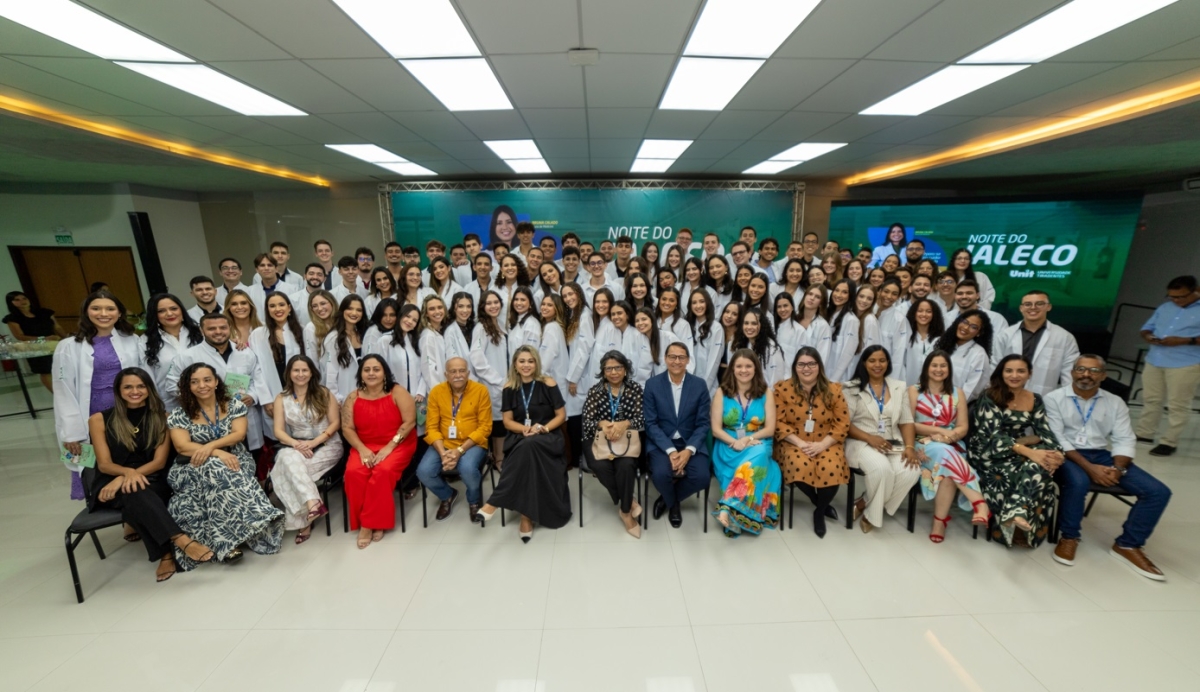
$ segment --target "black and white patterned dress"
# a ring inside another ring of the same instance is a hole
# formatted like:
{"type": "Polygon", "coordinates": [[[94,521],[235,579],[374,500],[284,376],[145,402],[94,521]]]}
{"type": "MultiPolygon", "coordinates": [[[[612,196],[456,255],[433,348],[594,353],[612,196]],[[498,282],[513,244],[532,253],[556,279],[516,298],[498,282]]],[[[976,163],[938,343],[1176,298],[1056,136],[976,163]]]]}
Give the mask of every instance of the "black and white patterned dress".
{"type": "MultiPolygon", "coordinates": [[[[192,466],[189,457],[178,456],[168,472],[168,481],[174,492],[169,505],[170,513],[184,533],[213,550],[216,560],[223,559],[243,542],[250,550],[260,554],[274,554],[280,551],[284,531],[283,512],[271,504],[255,479],[255,464],[243,441],[226,450],[238,457],[240,469],[234,472],[216,457],[211,457],[198,467],[192,466]]],[[[231,434],[233,420],[247,415],[247,407],[237,398],[229,400],[227,414],[218,418],[214,427],[193,423],[180,406],[173,410],[168,418],[169,428],[187,430],[193,442],[204,444],[231,434]]],[[[179,569],[186,572],[197,565],[176,547],[175,558],[179,569]]]]}

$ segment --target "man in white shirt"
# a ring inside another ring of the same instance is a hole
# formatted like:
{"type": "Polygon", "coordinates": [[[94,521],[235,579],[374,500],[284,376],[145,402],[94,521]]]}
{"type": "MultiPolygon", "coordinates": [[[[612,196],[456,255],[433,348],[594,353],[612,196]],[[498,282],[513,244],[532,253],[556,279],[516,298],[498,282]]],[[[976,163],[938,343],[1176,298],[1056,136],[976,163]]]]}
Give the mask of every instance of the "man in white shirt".
{"type": "Polygon", "coordinates": [[[731,272],[735,278],[738,269],[743,266],[751,266],[752,251],[751,246],[740,240],[734,242],[731,246],[730,253],[725,257],[730,264],[731,272]]]}
{"type": "Polygon", "coordinates": [[[1067,458],[1054,476],[1061,486],[1060,509],[1061,536],[1054,552],[1053,560],[1065,565],[1073,565],[1081,534],[1081,524],[1086,513],[1085,502],[1093,484],[1105,487],[1116,487],[1138,498],[1124,524],[1122,533],[1113,544],[1109,554],[1140,575],[1158,581],[1166,579],[1161,571],[1142,551],[1170,500],[1171,492],[1167,486],[1133,463],[1136,441],[1126,404],[1117,396],[1101,389],[1100,384],[1106,377],[1106,363],[1100,356],[1085,354],[1075,359],[1071,370],[1072,386],[1056,389],[1044,397],[1047,420],[1067,458]]]}
{"type": "Polygon", "coordinates": [[[316,262],[320,264],[325,273],[325,282],[323,287],[327,290],[331,290],[336,282],[335,274],[336,270],[332,245],[327,240],[319,239],[314,244],[314,254],[316,262]]]}
{"type": "Polygon", "coordinates": [[[624,298],[624,289],[621,283],[611,280],[606,272],[603,255],[599,252],[593,252],[588,259],[587,266],[590,278],[582,287],[586,304],[591,307],[595,293],[602,288],[608,288],[613,292],[615,300],[619,301],[624,298]]]}
{"type": "Polygon", "coordinates": [[[691,246],[693,241],[693,236],[692,231],[688,228],[680,228],[676,233],[675,241],[668,243],[662,248],[661,255],[661,263],[665,265],[666,256],[671,247],[676,246],[680,247],[682,258],[685,262],[690,255],[691,246]]]}
{"type": "Polygon", "coordinates": [[[754,248],[757,242],[757,233],[753,226],[746,226],[741,229],[738,241],[746,244],[749,251],[746,261],[739,263],[733,258],[732,253],[733,248],[731,245],[731,252],[725,256],[731,267],[735,268],[751,262],[757,261],[758,255],[754,252],[754,248]]]}
{"type": "MultiPolygon", "coordinates": [[[[369,292],[371,284],[371,274],[374,268],[375,256],[373,251],[369,248],[364,246],[357,249],[355,253],[355,257],[358,275],[355,284],[355,292],[365,300],[369,292]]],[[[396,247],[398,252],[399,246],[397,242],[396,247]]]]}
{"type": "Polygon", "coordinates": [[[653,517],[658,520],[664,512],[669,511],[669,520],[673,528],[679,528],[682,521],[680,503],[689,496],[699,492],[709,485],[710,462],[705,441],[710,429],[710,398],[705,380],[687,372],[690,354],[687,344],[674,342],[666,348],[667,372],[648,378],[643,397],[643,407],[646,430],[644,448],[647,452],[652,480],[660,495],[653,508],[653,517]]]}
{"type": "Polygon", "coordinates": [[[520,255],[523,262],[527,264],[529,252],[534,248],[533,240],[536,230],[533,224],[527,221],[517,222],[516,229],[516,236],[518,240],[518,246],[512,250],[520,255]]]}
{"type": "Polygon", "coordinates": [[[190,280],[190,292],[197,304],[187,311],[191,318],[198,322],[203,314],[219,314],[222,310],[222,304],[217,299],[217,292],[211,278],[204,276],[196,276],[190,280]]]}
{"type": "Polygon", "coordinates": [[[559,267],[563,274],[562,280],[564,284],[573,282],[578,283],[584,281],[588,278],[586,274],[581,271],[581,260],[578,248],[574,247],[567,247],[562,250],[562,256],[559,262],[559,267]]]}
{"type": "Polygon", "coordinates": [[[626,235],[618,238],[615,247],[615,260],[609,263],[606,269],[606,272],[610,279],[616,282],[622,281],[627,273],[630,261],[633,255],[633,243],[631,237],[626,235]]]}
{"type": "Polygon", "coordinates": [[[979,306],[979,292],[977,282],[966,278],[956,286],[955,293],[955,308],[946,314],[946,324],[952,322],[960,313],[972,310],[979,310],[988,318],[992,328],[993,340],[991,358],[991,363],[993,367],[1004,357],[998,351],[999,341],[999,335],[1009,326],[1005,318],[997,312],[983,309],[979,306]]]}
{"type": "Polygon", "coordinates": [[[755,271],[766,275],[768,279],[769,284],[773,284],[777,283],[777,273],[774,268],[775,264],[775,260],[779,253],[779,246],[778,241],[773,238],[768,237],[759,242],[758,251],[751,264],[755,271]]]}
{"type": "Polygon", "coordinates": [[[311,321],[308,311],[308,300],[311,293],[324,289],[326,281],[324,269],[320,263],[314,262],[306,266],[304,276],[306,287],[289,295],[289,300],[293,310],[302,328],[311,321]]]}
{"type": "Polygon", "coordinates": [[[716,233],[709,232],[704,235],[702,242],[702,261],[706,267],[708,258],[715,255],[721,255],[724,251],[719,238],[716,233]]]}
{"type": "Polygon", "coordinates": [[[461,286],[466,286],[473,278],[473,273],[465,248],[463,244],[455,244],[449,248],[449,259],[451,267],[453,281],[461,286]]]}
{"type": "MultiPolygon", "coordinates": [[[[303,281],[297,273],[289,270],[287,264],[290,259],[290,252],[287,244],[280,241],[271,242],[269,254],[275,262],[275,271],[279,282],[282,282],[291,288],[282,287],[284,293],[289,293],[302,288],[303,281]]],[[[261,285],[263,281],[262,275],[256,274],[253,278],[253,284],[261,285]]]]}
{"type": "Polygon", "coordinates": [[[219,261],[218,266],[222,279],[222,285],[217,287],[217,293],[216,298],[218,303],[223,305],[229,291],[237,289],[245,290],[248,286],[240,282],[243,272],[240,262],[236,259],[231,257],[226,257],[219,261]]]}
{"type": "Polygon", "coordinates": [[[1032,375],[1026,387],[1034,393],[1044,395],[1059,387],[1069,386],[1072,381],[1071,369],[1080,352],[1075,337],[1065,329],[1049,322],[1047,318],[1052,308],[1048,294],[1039,290],[1030,290],[1021,298],[1020,309],[1024,320],[1009,327],[1001,333],[999,353],[1001,358],[1009,354],[1022,354],[1032,365],[1032,375]]]}
{"type": "Polygon", "coordinates": [[[398,286],[399,278],[406,261],[403,254],[403,249],[399,242],[394,241],[390,241],[385,245],[384,254],[387,269],[393,280],[398,286]]]}

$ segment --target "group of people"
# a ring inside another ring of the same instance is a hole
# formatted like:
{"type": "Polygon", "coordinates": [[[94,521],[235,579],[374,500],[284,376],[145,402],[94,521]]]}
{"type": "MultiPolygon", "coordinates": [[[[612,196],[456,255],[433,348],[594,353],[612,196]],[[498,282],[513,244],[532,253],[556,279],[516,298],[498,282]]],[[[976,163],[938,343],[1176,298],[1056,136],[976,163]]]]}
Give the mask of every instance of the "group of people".
{"type": "MultiPolygon", "coordinates": [[[[1141,549],[1170,492],[1133,466],[1118,425],[1096,431],[1077,455],[1069,446],[1074,409],[1051,413],[1052,393],[1071,391],[1084,400],[1103,377],[1103,360],[1080,354],[1072,334],[1046,319],[1053,306],[1044,291],[1029,291],[1020,301],[1021,320],[1011,325],[989,309],[995,293],[966,250],[953,252],[948,270],[923,257],[919,238],[897,253],[851,257],[808,234],[785,249],[747,226],[725,255],[716,234],[705,234],[697,257],[687,228],[662,249],[648,242],[636,256],[628,236],[594,246],[570,234],[533,243],[535,228],[524,221],[515,227],[516,245],[484,245],[472,234],[448,250],[436,239],[426,244],[426,268],[417,249],[389,242],[381,267],[368,247],[335,261],[331,243],[319,240],[302,275],[289,268],[290,250],[280,241],[254,259],[254,283],[243,285],[240,261],[222,258],[219,282],[200,275],[189,282],[194,308],[168,293],[150,299],[144,335],[135,335],[120,300],[109,291],[92,292],[84,302],[77,333],[59,343],[53,368],[57,433],[70,459],[83,459],[83,443],[95,446],[96,471],[77,475],[76,496],[126,507],[128,537],[143,540],[163,576],[210,559],[236,560],[242,549],[278,551],[284,530],[296,530],[296,543],[307,541],[313,521],[326,513],[315,484],[344,460],[349,519],[364,549],[395,526],[395,488],[420,482],[439,499],[437,519],[448,518],[458,495],[446,475],[463,480],[472,522],[506,509],[521,514],[520,535],[527,542],[535,525],[557,528],[572,516],[565,469],[583,463],[607,488],[628,533],[639,536],[642,513],[632,490],[641,464],[660,494],[651,512],[680,526],[680,502],[718,480],[722,489],[713,514],[728,536],[756,533],[777,524],[781,487],[795,484],[814,501],[814,531],[823,536],[833,497],[854,468],[865,474],[866,491],[854,508],[864,532],[881,525],[917,482],[936,510],[931,540],[942,542],[954,499],[1007,545],[1038,545],[1047,535],[1058,482],[1112,480],[1162,498],[1158,504],[1141,499],[1114,551],[1146,574],[1158,573],[1141,549]],[[489,457],[502,471],[495,493],[484,502],[480,476],[489,457]],[[163,426],[134,423],[131,412],[146,416],[165,416],[163,426]],[[1090,454],[1103,439],[1113,446],[1112,458],[1090,454]],[[141,398],[123,399],[126,379],[141,398]]],[[[1188,309],[1200,296],[1191,276],[1172,281],[1172,312],[1146,324],[1151,347],[1194,357],[1200,324],[1188,309]]],[[[1078,533],[1064,504],[1060,553],[1078,533]]],[[[1161,398],[1179,399],[1179,380],[1166,373],[1161,398]]],[[[1170,428],[1155,453],[1178,442],[1174,408],[1170,428]]],[[[1138,438],[1155,435],[1148,408],[1138,438]]],[[[1103,409],[1125,407],[1107,396],[1103,409]]]]}

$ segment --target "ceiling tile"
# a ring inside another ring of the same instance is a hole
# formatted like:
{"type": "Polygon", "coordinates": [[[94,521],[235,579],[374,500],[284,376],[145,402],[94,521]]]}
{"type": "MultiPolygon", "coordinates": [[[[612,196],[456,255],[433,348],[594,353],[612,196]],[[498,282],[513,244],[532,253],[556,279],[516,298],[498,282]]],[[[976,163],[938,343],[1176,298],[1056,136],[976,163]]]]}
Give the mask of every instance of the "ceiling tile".
{"type": "Polygon", "coordinates": [[[707,138],[720,139],[745,139],[752,138],[765,128],[783,117],[786,113],[778,110],[741,110],[737,111],[727,110],[717,115],[708,128],[704,130],[704,134],[707,138]]]}
{"type": "Polygon", "coordinates": [[[913,144],[939,146],[955,146],[983,136],[998,134],[1008,129],[1036,120],[1043,121],[1030,116],[1020,116],[1018,117],[981,117],[914,139],[908,143],[913,144]]]}
{"type": "Polygon", "coordinates": [[[379,144],[420,140],[419,136],[401,125],[383,113],[375,112],[358,113],[326,114],[321,117],[325,120],[334,124],[359,137],[359,142],[363,142],[379,144]]]}
{"type": "Polygon", "coordinates": [[[798,108],[807,111],[820,111],[846,113],[857,113],[942,68],[940,63],[865,60],[857,63],[803,101],[798,108]]]}
{"type": "Polygon", "coordinates": [[[839,0],[835,2],[822,2],[780,48],[774,57],[805,58],[863,58],[898,30],[919,17],[943,0],[890,0],[883,2],[876,0],[839,0]]]}
{"type": "Polygon", "coordinates": [[[822,130],[845,118],[847,114],[824,112],[806,112],[794,111],[786,114],[757,134],[756,139],[780,142],[798,143],[807,139],[822,130]]]}
{"type": "Polygon", "coordinates": [[[666,139],[696,139],[718,117],[718,113],[697,111],[655,110],[645,133],[645,138],[666,139]]]}
{"type": "Polygon", "coordinates": [[[853,142],[891,126],[908,122],[911,118],[900,116],[868,116],[853,114],[816,133],[811,137],[812,141],[829,142],[853,142]]]}
{"type": "Polygon", "coordinates": [[[310,139],[279,128],[269,122],[250,117],[239,115],[223,115],[221,116],[201,116],[188,118],[193,121],[252,140],[262,145],[276,146],[281,145],[309,143],[310,139]]]}
{"type": "Polygon", "coordinates": [[[920,116],[904,119],[899,122],[858,138],[860,141],[887,144],[903,144],[969,121],[973,118],[958,116],[949,116],[924,114],[920,116]]]}
{"type": "Polygon", "coordinates": [[[692,158],[703,159],[718,159],[727,155],[742,144],[745,141],[741,139],[731,140],[709,139],[701,139],[696,141],[681,155],[680,159],[688,159],[692,158]]]}
{"type": "Polygon", "coordinates": [[[418,162],[439,161],[452,157],[444,148],[438,144],[446,144],[422,141],[395,142],[387,146],[388,150],[412,161],[418,162]]]}
{"type": "Polygon", "coordinates": [[[1189,81],[1200,76],[1192,73],[1200,69],[1200,61],[1181,61],[1128,63],[1058,90],[993,113],[995,115],[1064,115],[1091,110],[1097,106],[1096,102],[1102,100],[1106,102],[1162,88],[1180,81],[1189,81]],[[1168,84],[1155,84],[1163,80],[1168,80],[1168,84]]]}
{"type": "Polygon", "coordinates": [[[517,108],[579,108],[584,107],[583,68],[570,65],[564,53],[545,55],[525,55],[493,56],[491,61],[501,81],[517,108]]]}
{"type": "Polygon", "coordinates": [[[575,3],[558,0],[456,0],[458,5],[470,28],[485,53],[495,55],[510,54],[563,52],[578,46],[579,36],[578,16],[575,3]]]}
{"type": "Polygon", "coordinates": [[[955,62],[1020,27],[1058,5],[1062,4],[1062,0],[1006,0],[1002,2],[979,2],[975,0],[945,0],[893,35],[867,57],[880,60],[926,61],[948,63],[955,62]]]}
{"type": "Polygon", "coordinates": [[[672,174],[695,173],[702,173],[707,172],[713,166],[718,163],[719,159],[713,158],[680,158],[673,163],[668,172],[672,174]]]}
{"type": "Polygon", "coordinates": [[[590,171],[590,159],[586,157],[580,157],[576,158],[568,157],[558,157],[544,156],[545,160],[552,170],[561,173],[585,173],[590,171]]]}
{"type": "Polygon", "coordinates": [[[454,114],[458,120],[480,139],[485,140],[516,139],[528,139],[532,137],[530,132],[519,112],[515,110],[507,111],[491,111],[463,112],[454,114]]]}
{"type": "Polygon", "coordinates": [[[587,138],[586,110],[582,109],[545,109],[523,108],[520,112],[535,138],[587,138]]]}
{"type": "Polygon", "coordinates": [[[446,140],[428,143],[452,158],[463,160],[476,159],[483,159],[496,156],[491,150],[479,140],[446,140]]]}
{"type": "Polygon", "coordinates": [[[854,65],[854,60],[804,59],[785,59],[775,58],[768,61],[733,99],[726,110],[791,110],[802,101],[854,65]]]}
{"type": "Polygon", "coordinates": [[[465,166],[469,168],[471,172],[492,175],[513,175],[512,169],[500,159],[494,157],[489,159],[477,159],[460,162],[465,166]]]}
{"type": "Polygon", "coordinates": [[[339,58],[365,58],[388,57],[387,53],[376,43],[334,3],[327,0],[255,0],[251,3],[244,0],[208,0],[244,23],[256,32],[297,58],[306,59],[339,58]]]}
{"type": "Polygon", "coordinates": [[[1164,50],[1146,56],[1145,60],[1166,60],[1189,59],[1200,59],[1200,38],[1195,38],[1190,40],[1178,43],[1164,50]]]}
{"type": "Polygon", "coordinates": [[[318,116],[309,116],[307,117],[285,117],[265,118],[272,124],[279,128],[306,138],[308,141],[321,145],[326,143],[353,142],[358,138],[352,133],[318,116]]]}
{"type": "Polygon", "coordinates": [[[287,59],[290,55],[227,13],[209,3],[192,0],[87,0],[87,5],[166,45],[200,61],[287,59]]]}
{"type": "Polygon", "coordinates": [[[364,59],[310,60],[304,62],[373,107],[382,111],[425,110],[443,110],[443,106],[396,61],[390,58],[364,59]]]}
{"type": "Polygon", "coordinates": [[[1040,63],[930,111],[936,115],[987,116],[1037,97],[1054,92],[1117,67],[1120,63],[1040,63]]]}
{"type": "Polygon", "coordinates": [[[589,108],[588,113],[589,134],[591,138],[644,138],[647,126],[654,111],[647,108],[589,108]]]}
{"type": "Polygon", "coordinates": [[[538,138],[536,143],[544,158],[548,160],[552,157],[561,159],[572,158],[587,158],[589,154],[589,143],[586,138],[578,139],[570,139],[538,138]]]}
{"type": "Polygon", "coordinates": [[[601,54],[599,64],[585,68],[587,103],[589,107],[611,107],[656,108],[669,78],[675,59],[674,55],[643,55],[601,54]]]}
{"type": "Polygon", "coordinates": [[[628,158],[631,162],[642,142],[642,139],[601,139],[593,138],[591,141],[592,157],[594,161],[597,156],[616,158],[628,158]]]}
{"type": "Polygon", "coordinates": [[[95,57],[91,54],[7,19],[0,17],[0,55],[46,56],[84,58],[95,57]]]}
{"type": "Polygon", "coordinates": [[[584,46],[599,49],[603,53],[657,53],[675,55],[681,51],[694,19],[698,15],[700,0],[654,0],[650,2],[643,0],[582,0],[584,46]]]}
{"type": "Polygon", "coordinates": [[[440,111],[421,111],[389,112],[388,115],[401,124],[418,135],[430,140],[449,140],[478,139],[475,135],[467,128],[450,112],[444,110],[440,111]]]}
{"type": "MultiPolygon", "coordinates": [[[[611,175],[625,177],[630,175],[629,170],[633,161],[633,155],[626,157],[619,157],[608,155],[602,157],[591,157],[591,172],[597,174],[611,175]]],[[[662,174],[647,175],[643,174],[636,174],[632,177],[661,177],[662,174]]]]}
{"type": "Polygon", "coordinates": [[[312,114],[360,112],[372,110],[371,106],[353,95],[311,67],[299,60],[275,60],[271,61],[246,61],[212,62],[213,66],[283,101],[312,114]]]}

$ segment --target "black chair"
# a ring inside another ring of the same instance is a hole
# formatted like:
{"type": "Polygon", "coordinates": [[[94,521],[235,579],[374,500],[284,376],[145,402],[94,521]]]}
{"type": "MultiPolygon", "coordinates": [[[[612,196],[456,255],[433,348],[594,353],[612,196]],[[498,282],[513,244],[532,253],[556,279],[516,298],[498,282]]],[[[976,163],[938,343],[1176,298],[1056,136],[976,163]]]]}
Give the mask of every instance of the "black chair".
{"type": "MultiPolygon", "coordinates": [[[[845,525],[846,529],[851,529],[854,523],[855,479],[856,475],[865,477],[865,473],[858,468],[850,467],[850,474],[847,486],[847,495],[845,525]]],[[[916,505],[920,490],[918,481],[909,489],[907,500],[907,516],[906,527],[909,533],[913,533],[915,529],[916,505]]],[[[794,499],[794,488],[788,504],[794,499]]],[[[789,515],[789,525],[791,519],[789,515]]]]}
{"type": "MultiPolygon", "coordinates": [[[[638,474],[642,489],[642,496],[643,516],[642,521],[644,530],[648,530],[652,507],[649,502],[649,493],[652,486],[652,479],[648,467],[644,469],[639,466],[638,474]]],[[[714,475],[710,464],[710,472],[709,483],[703,488],[703,499],[700,509],[703,516],[703,533],[707,533],[711,481],[714,475]]]]}
{"type": "Polygon", "coordinates": [[[118,510],[108,509],[102,509],[92,512],[85,508],[78,513],[71,523],[65,533],[64,540],[78,604],[83,604],[84,598],[74,551],[86,534],[90,536],[99,556],[103,560],[107,557],[95,532],[101,529],[121,525],[123,521],[122,513],[118,510]]]}
{"type": "MultiPolygon", "coordinates": [[[[338,463],[317,480],[316,484],[322,503],[328,509],[324,519],[327,537],[332,535],[329,505],[329,494],[332,489],[343,482],[345,470],[349,452],[349,446],[343,442],[343,452],[338,463]]],[[[345,500],[343,498],[343,514],[344,532],[349,532],[348,511],[345,500]]],[[[287,446],[275,441],[273,445],[274,457],[278,456],[279,451],[287,446]]],[[[268,488],[264,488],[265,493],[268,488]]]]}
{"type": "Polygon", "coordinates": [[[856,475],[865,477],[865,473],[859,469],[851,466],[849,480],[847,487],[847,498],[845,514],[845,526],[847,530],[852,529],[854,518],[853,520],[855,497],[855,477],[856,475]]]}
{"type": "MultiPolygon", "coordinates": [[[[495,489],[495,478],[494,473],[495,461],[492,453],[488,451],[481,466],[481,475],[486,469],[492,482],[493,492],[495,489]]],[[[422,482],[421,487],[422,503],[423,527],[428,529],[428,515],[427,498],[428,492],[426,487],[422,482]]],[[[457,480],[462,480],[460,474],[454,471],[441,473],[443,477],[449,482],[457,480]]],[[[486,520],[480,515],[480,528],[485,527],[486,520]]]]}
{"type": "MultiPolygon", "coordinates": [[[[1093,483],[1089,487],[1088,492],[1091,496],[1086,505],[1083,516],[1086,518],[1090,513],[1099,496],[1104,495],[1110,496],[1130,507],[1136,505],[1136,500],[1129,500],[1137,496],[1125,490],[1119,486],[1103,486],[1093,483]]],[[[1061,516],[1057,510],[1057,502],[1053,518],[1051,537],[1050,542],[1057,543],[1061,530],[1060,522],[1061,516]]]]}

